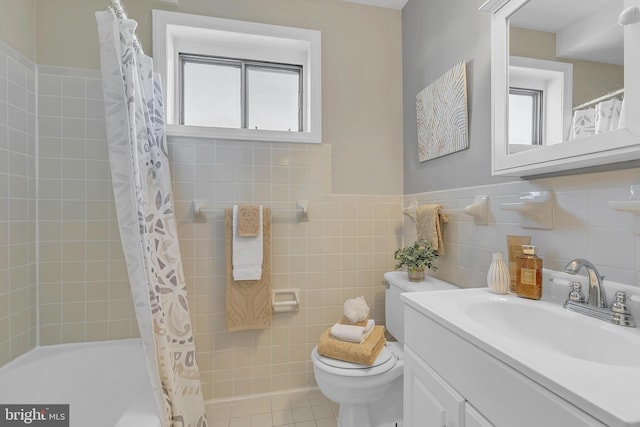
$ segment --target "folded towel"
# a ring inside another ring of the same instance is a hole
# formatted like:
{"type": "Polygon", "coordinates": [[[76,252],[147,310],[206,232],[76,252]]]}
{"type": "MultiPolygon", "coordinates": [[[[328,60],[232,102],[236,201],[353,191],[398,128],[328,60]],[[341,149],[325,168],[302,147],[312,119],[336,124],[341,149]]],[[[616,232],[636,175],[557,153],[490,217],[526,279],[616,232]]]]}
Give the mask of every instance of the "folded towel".
{"type": "Polygon", "coordinates": [[[343,305],[343,313],[346,318],[349,322],[354,323],[362,321],[366,319],[369,313],[369,307],[366,302],[363,296],[362,296],[346,300],[343,305]]]}
{"type": "Polygon", "coordinates": [[[331,337],[339,340],[361,344],[366,340],[375,326],[375,322],[373,319],[369,319],[365,327],[352,325],[348,325],[337,323],[332,326],[330,332],[331,337]]]}
{"type": "Polygon", "coordinates": [[[385,326],[374,326],[371,332],[363,344],[359,344],[338,340],[331,338],[330,333],[331,328],[328,328],[320,337],[318,343],[317,350],[320,355],[340,360],[371,366],[375,361],[386,342],[384,335],[385,326]]]}
{"type": "Polygon", "coordinates": [[[226,283],[225,292],[225,308],[226,326],[228,332],[268,329],[272,322],[271,245],[271,209],[264,207],[263,212],[262,232],[263,240],[263,251],[262,274],[260,280],[253,281],[249,280],[237,281],[233,279],[232,265],[233,217],[231,208],[225,209],[225,279],[226,283]]]}
{"type": "Polygon", "coordinates": [[[419,240],[423,239],[429,242],[438,255],[444,255],[443,224],[449,221],[447,215],[441,214],[440,211],[444,207],[441,205],[433,205],[425,204],[418,207],[416,211],[416,223],[417,239],[419,240]]]}
{"type": "Polygon", "coordinates": [[[233,279],[237,281],[250,280],[260,280],[262,273],[263,248],[262,217],[262,207],[260,205],[259,232],[257,237],[241,237],[238,233],[238,205],[233,205],[233,240],[232,251],[233,279]]]}
{"type": "Polygon", "coordinates": [[[357,326],[366,327],[369,319],[368,316],[363,320],[355,322],[352,322],[348,320],[346,316],[343,316],[338,323],[345,325],[353,325],[357,326]]]}
{"type": "Polygon", "coordinates": [[[261,211],[261,206],[257,205],[238,205],[238,235],[241,237],[257,237],[260,233],[261,211]]]}

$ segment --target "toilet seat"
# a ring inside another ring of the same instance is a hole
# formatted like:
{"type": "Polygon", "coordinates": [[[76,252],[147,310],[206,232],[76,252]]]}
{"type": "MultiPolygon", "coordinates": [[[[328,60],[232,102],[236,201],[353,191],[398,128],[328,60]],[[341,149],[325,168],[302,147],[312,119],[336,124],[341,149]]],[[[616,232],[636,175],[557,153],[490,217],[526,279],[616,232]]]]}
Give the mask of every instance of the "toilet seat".
{"type": "Polygon", "coordinates": [[[395,366],[398,360],[385,345],[380,352],[374,363],[370,366],[334,359],[320,355],[317,351],[317,347],[314,348],[312,353],[314,358],[314,363],[316,367],[328,373],[341,376],[369,376],[381,374],[388,371],[395,366]]]}

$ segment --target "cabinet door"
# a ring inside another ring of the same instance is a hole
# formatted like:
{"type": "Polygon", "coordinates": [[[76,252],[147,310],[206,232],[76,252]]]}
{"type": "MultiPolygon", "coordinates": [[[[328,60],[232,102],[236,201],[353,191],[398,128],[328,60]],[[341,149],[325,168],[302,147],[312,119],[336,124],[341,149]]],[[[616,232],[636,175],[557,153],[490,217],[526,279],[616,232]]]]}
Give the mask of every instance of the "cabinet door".
{"type": "Polygon", "coordinates": [[[465,400],[457,393],[427,365],[422,361],[409,348],[405,346],[404,391],[404,402],[403,415],[405,427],[462,427],[461,422],[463,415],[465,400]]]}
{"type": "Polygon", "coordinates": [[[466,401],[465,408],[465,422],[464,427],[493,427],[493,425],[481,414],[471,405],[466,401]]]}

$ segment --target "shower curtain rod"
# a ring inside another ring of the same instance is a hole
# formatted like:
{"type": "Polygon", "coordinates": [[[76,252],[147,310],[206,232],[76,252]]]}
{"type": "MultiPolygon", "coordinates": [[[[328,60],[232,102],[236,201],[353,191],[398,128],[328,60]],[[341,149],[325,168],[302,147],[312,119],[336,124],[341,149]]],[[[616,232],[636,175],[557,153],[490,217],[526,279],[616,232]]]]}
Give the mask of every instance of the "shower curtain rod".
{"type": "MultiPolygon", "coordinates": [[[[111,0],[111,5],[115,13],[117,18],[121,21],[128,18],[123,6],[120,0],[111,0]]],[[[135,49],[139,52],[143,52],[142,46],[138,39],[134,33],[133,38],[133,44],[135,49]]]]}
{"type": "Polygon", "coordinates": [[[599,103],[600,102],[605,101],[609,99],[614,98],[621,95],[624,95],[624,88],[612,92],[600,97],[584,103],[580,105],[573,108],[573,111],[575,111],[583,109],[599,103]]]}

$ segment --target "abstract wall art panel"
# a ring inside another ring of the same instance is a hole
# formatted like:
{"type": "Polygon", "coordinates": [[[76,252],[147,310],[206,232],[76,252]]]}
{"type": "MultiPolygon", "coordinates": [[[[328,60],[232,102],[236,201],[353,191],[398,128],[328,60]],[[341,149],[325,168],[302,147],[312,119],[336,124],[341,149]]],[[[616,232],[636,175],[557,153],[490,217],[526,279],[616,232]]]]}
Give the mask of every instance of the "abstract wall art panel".
{"type": "Polygon", "coordinates": [[[416,95],[418,149],[418,158],[420,162],[432,159],[465,149],[469,147],[468,134],[468,126],[466,84],[466,68],[463,60],[416,95]]]}

